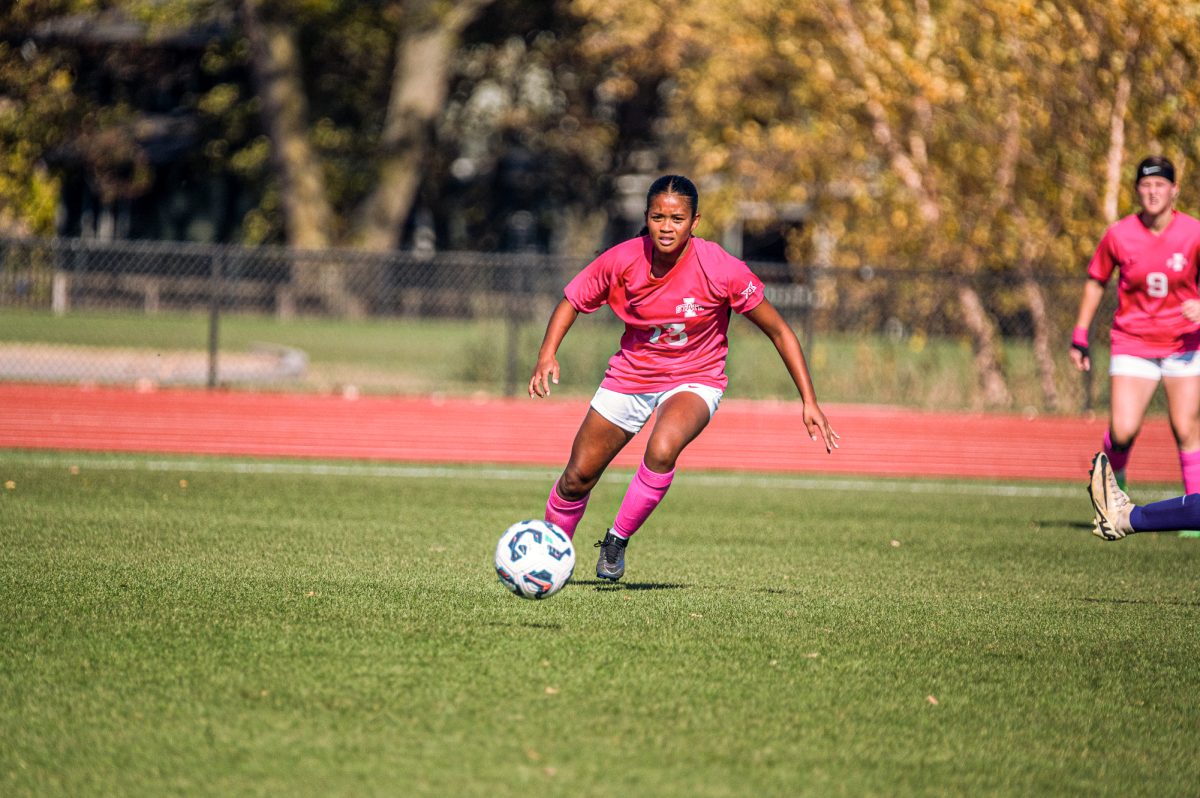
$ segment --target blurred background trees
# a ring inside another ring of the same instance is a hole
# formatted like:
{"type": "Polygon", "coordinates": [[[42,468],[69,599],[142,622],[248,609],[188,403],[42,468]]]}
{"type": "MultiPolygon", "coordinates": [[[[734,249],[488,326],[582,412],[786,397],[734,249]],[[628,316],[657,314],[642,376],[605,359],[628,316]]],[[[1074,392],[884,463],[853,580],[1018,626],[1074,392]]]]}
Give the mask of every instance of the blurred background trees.
{"type": "Polygon", "coordinates": [[[646,184],[658,172],[686,172],[701,183],[705,234],[745,257],[783,260],[815,296],[814,312],[864,315],[917,336],[964,334],[971,343],[984,404],[1007,406],[1002,337],[1027,333],[1035,346],[1047,407],[1056,407],[1054,369],[1062,338],[1040,279],[1049,273],[1079,275],[1105,224],[1132,210],[1131,164],[1147,152],[1168,155],[1179,166],[1184,210],[1198,202],[1199,7],[1156,0],[997,2],[725,0],[698,8],[676,0],[383,0],[16,0],[0,16],[0,234],[287,244],[299,248],[527,250],[585,254],[637,231],[646,184]],[[959,277],[951,292],[869,278],[889,269],[951,273],[959,277]],[[850,269],[865,276],[855,296],[823,296],[821,274],[850,269]]]}
{"type": "Polygon", "coordinates": [[[911,282],[908,297],[882,288],[876,307],[886,316],[905,304],[952,303],[941,314],[921,312],[920,318],[956,318],[970,335],[985,403],[1002,407],[1010,402],[996,338],[1015,321],[1033,334],[1047,406],[1055,407],[1054,356],[1061,335],[1051,329],[1034,270],[1079,272],[1106,224],[1131,210],[1131,162],[1150,152],[1166,154],[1182,167],[1184,203],[1194,202],[1200,185],[1195,176],[1200,45],[1195,9],[1164,2],[1120,2],[1102,5],[1080,2],[882,2],[754,0],[727,2],[705,15],[667,13],[640,18],[634,0],[575,3],[603,17],[608,54],[629,59],[632,73],[639,61],[654,58],[668,68],[674,82],[667,118],[672,140],[686,147],[682,160],[714,189],[706,193],[714,217],[730,221],[746,202],[805,206],[805,225],[793,229],[787,257],[791,262],[852,269],[884,265],[960,274],[954,295],[938,299],[911,282]],[[976,275],[1003,275],[1008,288],[980,297],[976,275]]]}

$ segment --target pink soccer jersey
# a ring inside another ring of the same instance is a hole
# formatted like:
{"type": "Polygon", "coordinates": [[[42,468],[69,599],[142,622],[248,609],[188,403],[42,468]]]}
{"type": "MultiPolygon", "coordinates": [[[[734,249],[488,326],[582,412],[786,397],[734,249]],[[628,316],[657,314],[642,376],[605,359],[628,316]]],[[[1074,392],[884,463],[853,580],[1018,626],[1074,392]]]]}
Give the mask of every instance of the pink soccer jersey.
{"type": "Polygon", "coordinates": [[[1106,284],[1115,268],[1119,268],[1118,303],[1112,326],[1112,354],[1125,354],[1149,358],[1163,357],[1176,352],[1200,349],[1200,324],[1187,320],[1182,313],[1182,302],[1200,297],[1196,282],[1200,273],[1200,220],[1176,210],[1166,230],[1155,236],[1142,223],[1136,214],[1125,217],[1108,228],[1088,266],[1088,276],[1106,284]]]}
{"type": "Polygon", "coordinates": [[[563,292],[568,301],[578,312],[592,313],[607,303],[626,326],[617,352],[611,357],[601,386],[621,393],[647,393],[661,391],[690,382],[723,389],[728,385],[725,370],[730,312],[747,313],[763,300],[763,284],[744,263],[713,243],[693,236],[683,257],[666,275],[658,279],[651,274],[652,243],[645,235],[617,245],[604,252],[572,279],[563,292]]]}

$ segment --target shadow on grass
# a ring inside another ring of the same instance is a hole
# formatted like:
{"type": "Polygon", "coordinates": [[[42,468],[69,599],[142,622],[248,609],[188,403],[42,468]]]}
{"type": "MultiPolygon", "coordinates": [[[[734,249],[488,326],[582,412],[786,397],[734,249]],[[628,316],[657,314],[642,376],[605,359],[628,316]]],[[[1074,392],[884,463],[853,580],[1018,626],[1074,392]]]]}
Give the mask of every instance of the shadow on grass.
{"type": "MultiPolygon", "coordinates": [[[[1072,529],[1085,530],[1091,532],[1094,528],[1094,522],[1084,522],[1080,521],[1068,522],[1056,522],[1044,521],[1039,523],[1045,527],[1049,527],[1060,524],[1072,529]]],[[[1160,535],[1171,536],[1180,534],[1180,530],[1143,530],[1136,533],[1139,536],[1149,536],[1160,535]]]]}
{"type": "Polygon", "coordinates": [[[642,591],[688,589],[689,585],[685,584],[646,582],[615,582],[598,578],[590,579],[574,579],[570,582],[581,586],[589,586],[598,591],[608,592],[617,591],[642,591]]]}
{"type": "Polygon", "coordinates": [[[1192,601],[1157,599],[1104,598],[1100,597],[1076,597],[1076,600],[1089,603],[1117,605],[1148,605],[1152,606],[1161,605],[1188,607],[1200,607],[1200,601],[1192,601]]]}
{"type": "MultiPolygon", "coordinates": [[[[642,591],[675,590],[681,590],[692,589],[691,585],[683,583],[664,583],[648,582],[644,583],[632,582],[613,581],[597,579],[581,580],[572,579],[570,583],[590,587],[597,592],[642,591]]],[[[747,592],[781,595],[794,595],[803,591],[790,588],[757,588],[747,592]]],[[[708,585],[703,589],[709,591],[736,591],[741,592],[745,589],[735,585],[708,585]]]]}

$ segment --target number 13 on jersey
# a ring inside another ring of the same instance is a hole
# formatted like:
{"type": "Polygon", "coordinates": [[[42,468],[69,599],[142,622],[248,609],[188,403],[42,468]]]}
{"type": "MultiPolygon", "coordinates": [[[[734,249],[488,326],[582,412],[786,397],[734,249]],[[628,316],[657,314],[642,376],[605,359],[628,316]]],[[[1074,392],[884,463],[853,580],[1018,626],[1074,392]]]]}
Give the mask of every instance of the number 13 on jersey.
{"type": "Polygon", "coordinates": [[[651,326],[651,332],[650,343],[657,344],[661,342],[667,345],[674,346],[684,346],[687,340],[687,334],[682,323],[670,323],[662,326],[657,325],[651,326]]]}

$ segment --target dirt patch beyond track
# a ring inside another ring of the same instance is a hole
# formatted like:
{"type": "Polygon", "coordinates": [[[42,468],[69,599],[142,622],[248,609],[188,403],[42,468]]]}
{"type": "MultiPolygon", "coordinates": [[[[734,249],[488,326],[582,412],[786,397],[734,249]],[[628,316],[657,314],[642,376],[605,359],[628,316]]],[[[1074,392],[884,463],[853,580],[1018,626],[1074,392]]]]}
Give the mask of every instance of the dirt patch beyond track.
{"type": "MultiPolygon", "coordinates": [[[[321,458],[348,458],[404,462],[563,465],[587,401],[559,400],[328,396],[170,389],[141,392],[123,389],[0,383],[0,449],[98,451],[321,458]]],[[[877,406],[831,405],[823,407],[842,438],[841,449],[829,456],[804,431],[798,402],[725,401],[708,429],[685,453],[680,463],[684,468],[742,471],[1083,481],[1090,455],[1098,448],[1105,428],[1105,418],[1029,417],[1008,414],[936,413],[877,406]]],[[[1132,481],[1179,482],[1179,463],[1166,420],[1152,419],[1143,431],[1129,468],[1132,481]]],[[[615,461],[617,467],[636,467],[644,445],[645,431],[615,461]]]]}

